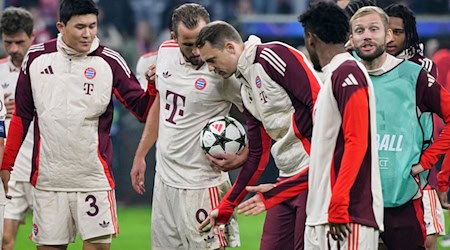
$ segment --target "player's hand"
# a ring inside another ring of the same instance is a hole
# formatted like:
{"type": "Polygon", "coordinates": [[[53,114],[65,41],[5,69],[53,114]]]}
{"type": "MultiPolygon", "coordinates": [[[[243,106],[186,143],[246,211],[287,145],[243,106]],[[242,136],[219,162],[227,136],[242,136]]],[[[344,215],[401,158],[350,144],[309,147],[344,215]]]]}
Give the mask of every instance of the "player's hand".
{"type": "Polygon", "coordinates": [[[450,209],[450,204],[448,202],[448,195],[447,197],[448,191],[443,192],[436,190],[440,203],[443,209],[450,209]]]}
{"type": "Polygon", "coordinates": [[[211,166],[225,172],[238,168],[242,165],[242,161],[240,156],[235,154],[227,154],[229,153],[222,154],[220,153],[213,156],[206,154],[210,163],[210,167],[211,166]]]}
{"type": "Polygon", "coordinates": [[[411,171],[411,175],[414,176],[415,176],[424,171],[424,168],[420,165],[422,164],[417,164],[413,166],[411,171]]]}
{"type": "Polygon", "coordinates": [[[0,170],[0,175],[4,188],[5,193],[5,197],[8,199],[11,199],[11,197],[12,196],[8,195],[8,183],[10,179],[10,171],[6,170],[0,170]]]}
{"type": "Polygon", "coordinates": [[[5,103],[5,107],[7,112],[7,114],[6,118],[11,118],[13,113],[14,109],[15,100],[11,98],[8,98],[13,94],[11,93],[5,93],[4,96],[5,103]]]}
{"type": "Polygon", "coordinates": [[[145,72],[145,76],[147,80],[150,84],[155,84],[156,72],[156,66],[155,64],[151,64],[148,69],[146,73],[145,72]]]}
{"type": "Polygon", "coordinates": [[[347,224],[341,224],[329,223],[329,227],[330,229],[329,231],[333,239],[336,240],[343,241],[348,236],[347,232],[347,230],[349,234],[352,232],[349,225],[347,224]]]}
{"type": "MultiPolygon", "coordinates": [[[[266,211],[266,208],[259,194],[256,194],[251,198],[241,203],[238,207],[238,212],[239,214],[244,213],[246,216],[251,215],[256,215],[266,211]]],[[[260,184],[262,185],[254,186],[247,186],[246,189],[249,192],[254,192],[263,193],[269,191],[275,187],[277,185],[273,184],[260,184]]]]}
{"type": "Polygon", "coordinates": [[[145,158],[141,157],[135,157],[134,159],[132,168],[130,172],[131,180],[133,189],[139,194],[142,195],[146,191],[145,188],[145,183],[144,185],[145,177],[146,165],[145,158]]]}
{"type": "Polygon", "coordinates": [[[206,154],[210,163],[210,166],[221,170],[222,171],[227,172],[231,170],[236,169],[240,167],[246,162],[248,155],[248,145],[246,145],[244,149],[238,154],[229,154],[227,153],[223,154],[219,153],[213,156],[206,154]]]}

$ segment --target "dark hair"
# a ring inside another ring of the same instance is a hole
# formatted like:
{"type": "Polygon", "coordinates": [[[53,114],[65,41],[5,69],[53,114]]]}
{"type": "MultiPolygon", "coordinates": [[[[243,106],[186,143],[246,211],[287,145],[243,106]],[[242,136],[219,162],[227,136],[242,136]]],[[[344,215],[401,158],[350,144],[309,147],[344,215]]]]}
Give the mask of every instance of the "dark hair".
{"type": "Polygon", "coordinates": [[[408,55],[422,54],[422,50],[420,47],[420,43],[419,38],[416,27],[416,19],[413,12],[407,7],[403,5],[399,4],[391,4],[385,8],[385,11],[388,16],[393,17],[401,18],[403,21],[406,39],[405,37],[405,48],[403,48],[407,50],[408,55]]]}
{"type": "Polygon", "coordinates": [[[199,48],[203,47],[207,41],[210,42],[211,46],[218,49],[222,50],[225,46],[225,42],[232,41],[238,43],[243,43],[239,33],[233,26],[223,21],[215,21],[208,24],[202,28],[197,38],[196,42],[196,46],[199,48]]]}
{"type": "Polygon", "coordinates": [[[23,31],[30,37],[33,32],[33,18],[30,12],[22,8],[14,7],[9,7],[4,10],[2,16],[1,14],[0,29],[1,33],[8,35],[13,35],[19,32],[23,31]]]}
{"type": "Polygon", "coordinates": [[[59,21],[65,24],[66,25],[69,20],[74,16],[90,14],[95,14],[97,17],[99,13],[97,6],[92,0],[62,0],[59,11],[59,21]]]}
{"type": "Polygon", "coordinates": [[[194,3],[188,3],[180,6],[174,10],[172,15],[171,22],[171,30],[177,34],[177,28],[179,23],[181,22],[189,29],[194,29],[198,24],[201,17],[206,23],[210,23],[210,17],[208,11],[202,6],[198,4],[194,3]]]}
{"type": "Polygon", "coordinates": [[[324,42],[328,44],[330,43],[335,44],[343,43],[347,42],[348,38],[349,30],[349,21],[347,16],[344,11],[333,2],[319,2],[312,5],[309,10],[304,13],[298,17],[299,22],[301,22],[306,32],[311,32],[315,34],[324,42]]]}
{"type": "Polygon", "coordinates": [[[349,4],[345,7],[345,11],[349,18],[353,16],[356,12],[359,9],[366,6],[376,6],[376,5],[375,1],[369,0],[353,0],[348,3],[349,4]]]}

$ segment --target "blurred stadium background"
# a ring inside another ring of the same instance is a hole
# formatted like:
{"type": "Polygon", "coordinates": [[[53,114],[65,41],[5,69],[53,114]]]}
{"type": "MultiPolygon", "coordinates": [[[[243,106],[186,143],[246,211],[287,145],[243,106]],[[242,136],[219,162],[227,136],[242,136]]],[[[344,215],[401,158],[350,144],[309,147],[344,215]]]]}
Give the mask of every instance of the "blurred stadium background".
{"type": "MultiPolygon", "coordinates": [[[[172,8],[186,2],[196,2],[206,7],[211,14],[211,20],[225,20],[233,24],[240,32],[245,40],[250,33],[260,36],[263,41],[280,40],[300,49],[303,44],[303,30],[296,17],[305,10],[310,3],[320,0],[203,0],[194,1],[174,0],[96,0],[101,11],[99,18],[99,30],[98,35],[102,43],[120,52],[133,70],[140,55],[157,49],[162,42],[170,38],[169,23],[172,8]]],[[[154,148],[147,157],[146,192],[144,196],[139,196],[132,190],[129,175],[134,155],[143,127],[134,117],[120,105],[116,105],[113,128],[111,132],[114,146],[114,175],[117,183],[116,196],[118,201],[121,235],[114,241],[112,249],[149,249],[151,204],[154,170],[154,148]]],[[[405,3],[416,13],[418,32],[425,46],[425,54],[431,58],[436,50],[450,42],[450,0],[376,0],[377,6],[384,7],[392,3],[405,3]]],[[[58,15],[59,0],[0,0],[0,12],[7,6],[21,6],[31,11],[35,19],[36,43],[56,37],[55,23],[58,15]]],[[[240,222],[243,242],[241,249],[258,249],[264,215],[246,218],[240,216],[240,222]]],[[[17,249],[32,249],[33,245],[25,238],[31,226],[29,220],[26,226],[21,228],[17,249]]],[[[260,182],[271,182],[275,180],[277,173],[271,162],[260,182]]],[[[0,57],[6,56],[4,49],[0,47],[0,57]]],[[[74,245],[71,249],[80,249],[79,245],[74,245]]],[[[233,179],[237,173],[233,172],[231,175],[233,179]]]]}

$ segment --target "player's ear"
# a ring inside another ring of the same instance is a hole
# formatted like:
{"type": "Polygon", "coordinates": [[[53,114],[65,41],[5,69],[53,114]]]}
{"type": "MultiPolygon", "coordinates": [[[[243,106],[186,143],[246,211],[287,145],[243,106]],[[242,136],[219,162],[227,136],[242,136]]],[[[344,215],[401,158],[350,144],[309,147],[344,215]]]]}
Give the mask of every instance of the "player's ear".
{"type": "Polygon", "coordinates": [[[315,43],[316,38],[315,34],[314,34],[310,32],[306,32],[305,36],[306,40],[305,38],[305,43],[306,45],[306,42],[309,47],[313,47],[315,43]]]}
{"type": "Polygon", "coordinates": [[[393,33],[392,29],[388,28],[386,31],[386,44],[393,40],[393,33]]]}
{"type": "Polygon", "coordinates": [[[236,49],[235,44],[230,41],[227,41],[225,44],[225,50],[229,53],[231,54],[235,54],[236,53],[236,49]]]}
{"type": "Polygon", "coordinates": [[[63,34],[64,32],[65,24],[62,22],[57,22],[56,24],[57,30],[58,28],[59,33],[63,34]]]}
{"type": "Polygon", "coordinates": [[[172,39],[174,39],[177,43],[177,37],[174,31],[171,31],[170,34],[172,39]]]}

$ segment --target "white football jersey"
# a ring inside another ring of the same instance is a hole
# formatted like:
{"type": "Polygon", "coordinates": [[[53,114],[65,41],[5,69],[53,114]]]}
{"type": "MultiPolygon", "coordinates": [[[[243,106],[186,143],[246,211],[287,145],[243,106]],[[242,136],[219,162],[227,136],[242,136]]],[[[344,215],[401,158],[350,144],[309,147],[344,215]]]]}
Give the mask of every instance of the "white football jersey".
{"type": "Polygon", "coordinates": [[[164,183],[173,187],[195,189],[215,186],[228,179],[228,174],[210,166],[206,156],[200,145],[200,132],[210,118],[227,115],[230,110],[232,103],[242,110],[242,102],[240,94],[240,82],[233,76],[226,80],[213,72],[209,72],[207,64],[196,66],[186,61],[182,54],[176,41],[170,40],[162,44],[158,53],[156,77],[156,84],[160,97],[160,109],[159,132],[157,144],[157,159],[156,170],[160,175],[164,183]]]}
{"type": "MultiPolygon", "coordinates": [[[[30,181],[31,165],[31,161],[33,146],[33,136],[34,124],[32,123],[29,129],[26,137],[21,147],[15,163],[14,171],[11,172],[11,181],[30,181]]],[[[0,66],[1,84],[3,93],[12,93],[7,99],[14,99],[18,76],[19,76],[20,68],[15,67],[9,57],[0,60],[0,66]]],[[[6,119],[6,128],[8,131],[10,119],[6,119]]]]}
{"type": "Polygon", "coordinates": [[[144,90],[147,90],[147,85],[148,83],[146,79],[145,75],[148,70],[148,67],[152,64],[156,64],[157,56],[157,51],[152,51],[141,56],[138,60],[136,67],[136,77],[138,80],[141,86],[144,90]]]}

